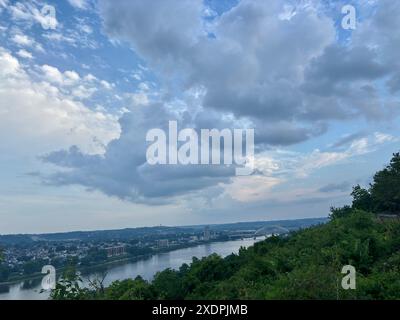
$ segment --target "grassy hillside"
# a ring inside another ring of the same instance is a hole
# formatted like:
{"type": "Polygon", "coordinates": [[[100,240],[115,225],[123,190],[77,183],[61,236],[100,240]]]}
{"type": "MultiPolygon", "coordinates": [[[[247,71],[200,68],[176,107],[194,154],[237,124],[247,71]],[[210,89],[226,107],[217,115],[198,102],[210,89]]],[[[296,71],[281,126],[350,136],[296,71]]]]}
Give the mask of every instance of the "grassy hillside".
{"type": "Polygon", "coordinates": [[[201,259],[194,259],[190,265],[182,265],[178,271],[168,269],[158,273],[151,283],[139,278],[115,282],[105,289],[99,284],[91,289],[84,289],[71,285],[77,280],[73,276],[58,284],[51,296],[55,299],[400,299],[400,221],[395,217],[400,207],[400,154],[395,154],[389,166],[375,175],[374,181],[368,190],[357,186],[353,189],[353,205],[340,208],[332,208],[331,218],[328,223],[291,233],[285,237],[274,236],[247,249],[241,249],[237,255],[233,254],[225,258],[214,255],[201,259]],[[357,272],[357,290],[343,290],[340,282],[344,276],[341,272],[342,267],[349,264],[355,267],[357,272]],[[392,218],[379,219],[379,212],[393,215],[392,218]]]}

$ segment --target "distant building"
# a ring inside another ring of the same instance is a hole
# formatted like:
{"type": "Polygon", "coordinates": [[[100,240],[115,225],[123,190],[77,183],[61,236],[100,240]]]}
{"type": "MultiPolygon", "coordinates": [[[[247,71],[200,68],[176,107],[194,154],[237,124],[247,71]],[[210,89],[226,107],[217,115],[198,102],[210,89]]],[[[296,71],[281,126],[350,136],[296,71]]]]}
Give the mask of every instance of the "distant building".
{"type": "Polygon", "coordinates": [[[204,230],[204,234],[203,237],[204,241],[209,241],[211,238],[211,234],[209,226],[206,226],[204,230]]]}
{"type": "Polygon", "coordinates": [[[157,245],[160,249],[161,248],[169,247],[169,240],[167,239],[160,239],[162,240],[157,240],[157,245]]]}
{"type": "Polygon", "coordinates": [[[114,247],[110,247],[105,249],[108,257],[112,257],[121,256],[126,254],[125,246],[116,246],[114,247]]]}

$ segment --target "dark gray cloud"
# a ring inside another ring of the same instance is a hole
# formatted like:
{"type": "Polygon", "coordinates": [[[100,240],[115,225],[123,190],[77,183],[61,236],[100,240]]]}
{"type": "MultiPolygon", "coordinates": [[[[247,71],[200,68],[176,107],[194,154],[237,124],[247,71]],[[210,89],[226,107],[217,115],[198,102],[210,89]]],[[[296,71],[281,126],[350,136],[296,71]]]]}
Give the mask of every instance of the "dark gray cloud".
{"type": "MultiPolygon", "coordinates": [[[[354,38],[361,38],[350,45],[337,44],[334,21],[319,12],[298,7],[295,15],[289,20],[280,18],[287,2],[282,0],[262,1],[243,0],[215,20],[205,30],[202,19],[203,5],[201,1],[169,1],[155,0],[151,8],[142,2],[120,1],[116,3],[100,0],[100,6],[106,32],[113,38],[128,41],[159,75],[165,83],[180,82],[184,88],[201,87],[205,89],[203,106],[224,113],[232,113],[238,118],[263,119],[265,127],[278,122],[293,122],[286,135],[282,130],[282,141],[278,141],[272,134],[270,144],[286,145],[293,126],[303,128],[303,139],[293,140],[299,142],[316,135],[304,133],[314,131],[315,122],[348,119],[358,116],[364,116],[371,120],[380,119],[394,110],[381,102],[375,81],[391,73],[393,61],[382,60],[383,53],[372,45],[366,45],[362,38],[373,28],[365,23],[354,32],[354,38]],[[208,37],[210,31],[214,36],[208,37]]],[[[375,19],[382,33],[390,26],[396,25],[393,12],[397,12],[399,7],[384,0],[378,7],[375,19]],[[382,19],[384,13],[389,15],[388,22],[382,19]]],[[[374,32],[377,37],[384,39],[391,36],[374,32]]],[[[394,78],[391,82],[392,89],[397,86],[394,78]]]]}
{"type": "Polygon", "coordinates": [[[286,146],[296,144],[308,140],[313,137],[318,136],[326,132],[327,128],[324,123],[317,123],[312,127],[305,127],[299,126],[293,122],[288,122],[282,121],[266,125],[261,122],[263,121],[254,121],[256,130],[255,139],[256,145],[262,145],[267,147],[268,145],[281,146],[286,146]]]}
{"type": "Polygon", "coordinates": [[[378,61],[377,52],[365,47],[357,47],[347,48],[336,44],[327,47],[322,55],[312,60],[305,73],[306,79],[304,86],[307,90],[318,95],[326,96],[338,94],[343,94],[349,90],[342,86],[348,83],[363,80],[375,80],[384,76],[390,72],[389,67],[384,65],[378,61]]]}
{"type": "Polygon", "coordinates": [[[101,162],[101,157],[97,155],[88,155],[81,152],[77,146],[72,146],[67,150],[62,150],[56,151],[41,157],[41,160],[46,161],[44,162],[54,163],[60,166],[68,168],[81,167],[88,167],[92,166],[97,165],[101,162]]]}
{"type": "Polygon", "coordinates": [[[203,5],[197,1],[190,5],[185,1],[178,1],[176,13],[170,12],[176,4],[173,0],[167,5],[162,1],[156,1],[151,9],[146,5],[124,1],[111,4],[107,1],[101,1],[100,9],[104,18],[106,32],[113,38],[128,41],[139,54],[161,75],[165,82],[180,81],[184,87],[200,87],[205,88],[204,106],[225,113],[233,113],[237,118],[263,119],[269,123],[296,119],[304,108],[302,92],[300,87],[303,69],[313,57],[321,54],[325,46],[333,42],[335,34],[332,20],[311,11],[301,10],[290,22],[279,18],[279,14],[284,10],[284,2],[275,0],[267,2],[244,0],[220,17],[210,27],[215,37],[208,37],[200,20],[203,5]],[[171,15],[175,16],[178,21],[170,22],[171,15]]]}
{"type": "Polygon", "coordinates": [[[45,161],[69,169],[65,171],[60,171],[44,178],[46,183],[56,185],[82,185],[89,189],[98,189],[108,195],[137,202],[145,201],[150,202],[163,201],[163,198],[171,197],[210,187],[222,182],[228,182],[231,177],[235,175],[235,167],[212,165],[203,166],[199,165],[158,165],[152,166],[147,163],[146,156],[147,143],[146,136],[149,129],[160,128],[168,133],[168,121],[176,119],[181,125],[180,129],[187,128],[192,121],[189,117],[184,118],[177,118],[175,114],[166,111],[162,104],[157,103],[135,108],[132,112],[125,113],[120,120],[121,130],[121,136],[117,139],[110,142],[103,156],[83,154],[77,147],[72,147],[68,150],[55,151],[41,158],[45,161]]]}
{"type": "Polygon", "coordinates": [[[116,2],[112,1],[99,1],[99,7],[104,23],[104,27],[109,36],[116,39],[129,42],[135,51],[153,65],[156,72],[171,72],[176,68],[182,68],[188,62],[187,57],[191,54],[198,37],[205,34],[202,27],[202,15],[203,5],[201,0],[156,0],[149,2],[143,1],[120,0],[116,2]]]}
{"type": "MultiPolygon", "coordinates": [[[[104,156],[85,155],[75,148],[46,155],[45,160],[70,169],[50,176],[47,182],[58,184],[79,184],[117,197],[134,201],[149,201],[197,191],[230,181],[234,167],[171,166],[151,167],[146,164],[145,133],[152,128],[166,128],[169,120],[178,119],[180,127],[207,128],[228,128],[243,127],[243,122],[255,128],[258,151],[273,145],[288,145],[302,142],[325,133],[331,121],[364,117],[372,121],[388,118],[399,110],[396,99],[383,99],[380,81],[390,79],[387,84],[393,93],[397,90],[399,35],[400,2],[380,1],[376,13],[353,32],[353,41],[348,44],[338,44],[334,21],[324,13],[299,7],[292,19],[281,19],[286,2],[281,0],[261,1],[244,0],[209,23],[202,19],[205,4],[200,0],[165,0],[139,1],[121,0],[115,2],[100,0],[99,9],[104,22],[105,32],[113,39],[127,42],[156,74],[167,93],[157,102],[134,110],[120,119],[121,136],[107,146],[104,156]],[[190,89],[199,89],[204,93],[197,108],[190,106],[179,116],[170,109],[177,92],[186,92],[190,89]]],[[[352,136],[337,142],[334,147],[339,147],[358,137],[352,136]]],[[[345,186],[328,186],[323,190],[339,190],[345,186]]]]}
{"type": "Polygon", "coordinates": [[[334,184],[336,183],[330,184],[329,184],[320,188],[319,191],[325,193],[335,192],[338,191],[345,192],[351,189],[351,185],[349,182],[345,181],[345,182],[334,184]]]}
{"type": "Polygon", "coordinates": [[[344,136],[333,144],[332,147],[333,148],[339,148],[347,145],[351,143],[356,140],[366,136],[367,134],[364,132],[355,132],[357,133],[349,134],[344,136]]]}
{"type": "Polygon", "coordinates": [[[326,48],[322,55],[312,60],[305,70],[305,80],[302,86],[305,95],[304,100],[310,107],[305,108],[304,117],[311,120],[322,119],[347,119],[362,116],[370,120],[377,120],[387,116],[388,110],[380,99],[379,90],[375,82],[389,75],[391,71],[391,66],[381,62],[377,51],[369,48],[360,46],[350,47],[345,47],[335,44],[326,48]],[[317,105],[323,105],[325,108],[318,108],[317,105]]]}

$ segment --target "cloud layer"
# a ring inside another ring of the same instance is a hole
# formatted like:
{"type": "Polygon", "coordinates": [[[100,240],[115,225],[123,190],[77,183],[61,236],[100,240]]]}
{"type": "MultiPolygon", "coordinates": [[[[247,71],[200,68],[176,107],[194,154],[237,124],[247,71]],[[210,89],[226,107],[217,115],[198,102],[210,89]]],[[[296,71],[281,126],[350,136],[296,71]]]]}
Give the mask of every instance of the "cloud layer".
{"type": "MultiPolygon", "coordinates": [[[[338,41],[341,30],[336,30],[337,21],[325,11],[305,5],[294,6],[288,15],[287,2],[279,0],[265,2],[243,0],[223,14],[210,17],[203,1],[181,0],[154,0],[150,7],[147,2],[122,0],[117,2],[100,1],[99,6],[106,34],[114,41],[128,43],[157,76],[162,90],[150,93],[148,88],[143,88],[131,96],[130,112],[120,118],[121,136],[108,144],[103,156],[88,156],[75,148],[48,154],[44,159],[48,162],[67,167],[68,171],[57,172],[46,180],[50,183],[60,185],[77,184],[102,191],[106,194],[133,201],[154,203],[204,190],[209,187],[228,185],[228,193],[239,200],[258,199],[287,179],[275,176],[274,163],[266,154],[272,149],[304,142],[327,133],[333,122],[363,119],[370,121],[388,121],[398,115],[398,97],[393,94],[399,90],[398,63],[393,54],[399,45],[398,16],[400,4],[385,0],[379,2],[375,14],[363,21],[351,35],[351,42],[338,41]],[[256,177],[249,177],[238,190],[232,168],[184,166],[150,167],[145,160],[146,143],[144,137],[150,128],[165,128],[169,120],[178,119],[181,128],[218,128],[253,127],[256,131],[258,173],[256,177]]],[[[293,171],[297,177],[304,177],[313,171],[365,153],[383,137],[367,138],[356,132],[331,145],[334,151],[316,149],[296,156],[291,163],[278,158],[279,166],[290,172],[293,164],[298,167],[293,171]]],[[[56,82],[65,84],[73,79],[73,74],[60,74],[44,65],[44,73],[56,82]]],[[[343,185],[331,186],[320,191],[344,189],[343,185]]]]}
{"type": "Polygon", "coordinates": [[[111,68],[98,56],[105,46],[96,33],[97,26],[84,17],[97,2],[72,0],[64,5],[80,16],[76,28],[66,27],[60,15],[52,22],[57,30],[44,30],[40,37],[31,32],[43,22],[39,2],[31,4],[0,2],[1,11],[8,13],[13,24],[0,27],[8,32],[2,39],[0,54],[0,132],[7,143],[2,144],[2,152],[38,156],[45,164],[46,174],[35,168],[33,176],[42,178],[46,185],[59,186],[77,185],[131,202],[158,205],[167,203],[182,204],[189,210],[245,208],[247,204],[266,208],[268,203],[315,201],[345,194],[354,179],[333,180],[314,178],[315,174],[369,154],[398,140],[377,127],[389,126],[398,115],[398,96],[400,89],[400,70],[397,55],[399,43],[398,20],[400,5],[391,1],[383,0],[378,3],[362,2],[359,9],[361,17],[354,32],[340,30],[340,20],[332,13],[341,6],[327,6],[321,1],[238,1],[226,6],[211,9],[212,2],[181,0],[154,0],[151,5],[144,1],[99,1],[98,5],[103,35],[117,53],[114,60],[137,58],[140,62],[136,69],[120,71],[118,66],[111,68]],[[147,144],[144,137],[151,128],[166,128],[170,120],[177,120],[179,128],[212,129],[256,128],[256,171],[252,177],[235,177],[235,166],[149,166],[145,159],[147,144]],[[94,52],[93,65],[72,66],[66,47],[94,52]],[[44,59],[50,48],[63,51],[65,63],[55,63],[55,58],[44,59]],[[129,57],[118,53],[125,47],[130,47],[129,57]],[[136,86],[120,84],[129,81],[125,78],[134,79],[136,86]],[[359,123],[366,123],[374,129],[358,128],[359,123]],[[102,78],[106,73],[116,75],[113,80],[102,78]]]}
{"type": "MultiPolygon", "coordinates": [[[[302,155],[297,155],[288,162],[283,158],[271,160],[268,155],[269,149],[303,142],[326,133],[332,121],[349,121],[357,117],[373,121],[383,121],[397,113],[398,103],[394,97],[386,94],[383,85],[392,92],[397,90],[395,66],[397,62],[390,53],[395,50],[398,40],[392,33],[383,33],[388,24],[395,25],[396,15],[400,7],[389,1],[381,1],[372,19],[364,22],[353,34],[351,43],[339,43],[334,18],[305,6],[297,6],[289,17],[284,1],[276,0],[267,2],[242,0],[235,7],[212,19],[205,19],[206,9],[202,1],[158,0],[149,7],[145,2],[124,0],[117,3],[99,1],[105,30],[111,39],[128,43],[158,76],[165,93],[149,100],[145,89],[142,93],[147,99],[132,104],[129,112],[120,119],[121,135],[107,146],[104,156],[89,156],[74,148],[49,154],[44,159],[49,162],[70,168],[67,172],[58,172],[47,179],[52,184],[78,184],[101,190],[107,194],[134,201],[157,202],[212,187],[231,184],[226,192],[238,200],[263,198],[275,186],[284,182],[286,178],[276,176],[274,163],[282,170],[300,177],[308,176],[313,171],[368,152],[372,146],[379,144],[379,137],[366,138],[356,133],[337,142],[330,148],[339,149],[349,143],[345,150],[321,151],[317,149],[302,155]],[[179,120],[180,127],[207,128],[231,128],[243,126],[254,127],[256,131],[258,174],[237,186],[232,168],[184,166],[154,167],[147,165],[145,157],[146,144],[144,137],[150,128],[166,128],[168,120],[179,120]],[[366,42],[365,35],[371,32],[371,27],[375,30],[366,42]]],[[[70,77],[52,72],[47,68],[46,72],[58,82],[69,81],[70,77]]],[[[345,189],[331,186],[320,191],[345,189]]]]}

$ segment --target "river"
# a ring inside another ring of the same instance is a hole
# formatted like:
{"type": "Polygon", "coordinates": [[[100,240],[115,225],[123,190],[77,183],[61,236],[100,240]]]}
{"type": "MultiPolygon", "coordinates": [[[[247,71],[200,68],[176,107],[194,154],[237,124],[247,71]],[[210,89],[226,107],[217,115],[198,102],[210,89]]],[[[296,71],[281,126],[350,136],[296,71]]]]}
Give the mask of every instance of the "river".
{"type": "MultiPolygon", "coordinates": [[[[147,259],[134,262],[127,262],[122,264],[107,266],[107,274],[104,283],[107,287],[112,281],[121,280],[129,278],[135,278],[138,274],[147,280],[151,280],[156,272],[163,270],[167,268],[177,269],[184,263],[190,263],[193,257],[201,258],[217,252],[221,256],[226,256],[232,253],[237,253],[240,247],[247,247],[265,238],[237,240],[233,241],[211,243],[200,245],[194,247],[186,248],[155,255],[147,259]]],[[[41,289],[41,279],[23,281],[10,285],[0,286],[0,300],[41,300],[48,299],[49,293],[47,292],[40,293],[41,289]]],[[[82,276],[85,285],[87,285],[87,279],[95,277],[96,273],[94,272],[88,275],[82,276]]]]}

